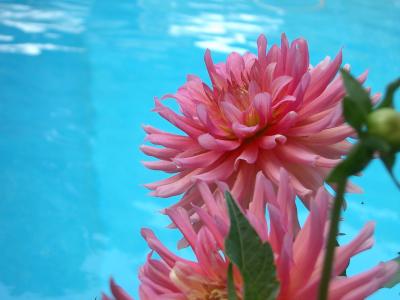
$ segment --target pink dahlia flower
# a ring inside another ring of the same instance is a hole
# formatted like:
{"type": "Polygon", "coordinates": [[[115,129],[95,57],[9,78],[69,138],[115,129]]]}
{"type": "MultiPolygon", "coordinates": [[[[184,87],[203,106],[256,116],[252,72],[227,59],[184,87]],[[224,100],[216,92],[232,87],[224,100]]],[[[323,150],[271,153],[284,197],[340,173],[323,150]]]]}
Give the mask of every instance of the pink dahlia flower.
{"type": "MultiPolygon", "coordinates": [[[[180,107],[180,114],[175,112],[156,99],[154,111],[181,130],[183,134],[173,134],[148,126],[144,126],[149,142],[163,147],[141,146],[143,152],[160,160],[144,162],[148,168],[176,174],[164,180],[146,185],[155,196],[166,197],[186,193],[179,204],[193,213],[191,203],[199,204],[199,192],[195,182],[201,180],[211,183],[217,180],[227,182],[234,196],[243,207],[247,208],[249,196],[253,188],[256,174],[260,171],[276,185],[279,184],[279,171],[282,166],[289,172],[291,182],[297,195],[309,206],[309,201],[323,183],[326,176],[329,172],[349,150],[352,145],[345,139],[353,134],[352,129],[343,122],[341,104],[345,91],[340,76],[336,76],[342,61],[341,50],[333,60],[328,57],[313,68],[309,62],[308,46],[304,39],[296,39],[289,45],[287,38],[283,33],[280,47],[273,45],[267,53],[267,40],[262,34],[258,39],[258,56],[248,53],[242,56],[234,52],[228,56],[226,63],[213,64],[209,49],[205,54],[205,61],[212,85],[211,88],[197,77],[190,74],[185,84],[174,95],[167,95],[162,98],[175,98],[180,107]]],[[[366,77],[365,73],[359,79],[362,83],[366,77]]]]}
{"type": "MultiPolygon", "coordinates": [[[[166,299],[170,300],[175,299],[183,300],[192,299],[227,299],[227,269],[230,261],[224,254],[224,240],[230,227],[226,206],[222,191],[227,187],[223,184],[213,193],[206,183],[200,181],[197,185],[205,203],[204,207],[194,207],[204,225],[198,232],[194,229],[187,212],[184,208],[167,209],[167,213],[182,233],[193,251],[197,260],[194,261],[182,258],[171,252],[156,238],[152,231],[145,229],[141,232],[152,250],[145,265],[141,268],[139,277],[141,281],[139,293],[142,300],[166,299]],[[160,259],[153,258],[153,251],[157,253],[160,259]]],[[[262,240],[269,242],[274,252],[278,278],[280,282],[280,289],[277,300],[316,300],[323,261],[326,229],[328,225],[327,218],[331,196],[321,187],[316,194],[316,201],[311,202],[310,213],[303,227],[300,228],[294,203],[295,193],[290,184],[288,175],[282,168],[279,175],[280,183],[276,189],[260,171],[256,176],[255,190],[246,215],[262,240]],[[267,206],[270,220],[268,227],[265,216],[267,206]],[[266,198],[270,202],[266,206],[266,198]]],[[[349,277],[341,276],[352,256],[371,247],[373,243],[372,237],[374,229],[374,223],[368,223],[350,243],[337,248],[329,293],[329,300],[361,300],[373,293],[391,279],[400,266],[395,262],[381,263],[369,271],[349,277]]],[[[242,281],[239,273],[234,268],[234,281],[240,300],[242,293],[242,281]]],[[[113,290],[117,300],[126,300],[131,299],[114,286],[113,290]]]]}

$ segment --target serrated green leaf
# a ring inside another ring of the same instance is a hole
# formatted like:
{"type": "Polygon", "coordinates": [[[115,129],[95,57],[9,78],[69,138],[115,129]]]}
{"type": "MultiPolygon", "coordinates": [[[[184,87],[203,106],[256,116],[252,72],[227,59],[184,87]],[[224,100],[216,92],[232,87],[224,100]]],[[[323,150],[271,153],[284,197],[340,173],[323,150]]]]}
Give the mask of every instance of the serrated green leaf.
{"type": "Polygon", "coordinates": [[[244,286],[244,300],[275,300],[279,289],[279,283],[276,276],[276,269],[274,263],[274,257],[272,249],[267,242],[263,243],[256,232],[241,211],[229,192],[226,192],[225,196],[227,203],[231,224],[229,233],[225,241],[225,249],[226,253],[230,259],[238,268],[243,278],[244,286]]]}
{"type": "Polygon", "coordinates": [[[386,107],[391,108],[393,108],[393,99],[395,91],[400,87],[400,77],[393,82],[389,84],[386,90],[385,96],[381,103],[378,105],[378,109],[386,107]]]}
{"type": "Polygon", "coordinates": [[[395,163],[396,157],[396,153],[392,152],[391,153],[381,154],[381,156],[380,157],[388,172],[394,182],[399,189],[400,189],[400,183],[396,178],[394,174],[393,169],[395,163]]]}
{"type": "Polygon", "coordinates": [[[237,300],[236,290],[233,278],[233,267],[232,263],[230,263],[228,269],[227,280],[228,280],[227,284],[228,294],[228,300],[237,300]]]}
{"type": "Polygon", "coordinates": [[[344,160],[336,166],[334,170],[328,175],[327,181],[333,183],[337,183],[341,182],[351,176],[355,175],[364,169],[369,163],[372,160],[374,151],[365,145],[361,142],[358,142],[352,149],[344,160]]]}
{"type": "MultiPolygon", "coordinates": [[[[392,279],[391,280],[391,281],[387,283],[384,287],[389,288],[391,288],[395,286],[400,283],[400,269],[399,269],[392,279]]],[[[400,266],[400,256],[394,259],[392,260],[398,263],[400,266]]]]}
{"type": "Polygon", "coordinates": [[[348,72],[342,69],[341,73],[346,90],[347,94],[346,101],[343,102],[344,108],[345,118],[347,122],[353,126],[354,123],[357,127],[353,127],[359,131],[362,127],[361,125],[366,123],[366,118],[368,114],[372,111],[372,106],[371,101],[369,95],[356,78],[355,78],[348,72]]]}

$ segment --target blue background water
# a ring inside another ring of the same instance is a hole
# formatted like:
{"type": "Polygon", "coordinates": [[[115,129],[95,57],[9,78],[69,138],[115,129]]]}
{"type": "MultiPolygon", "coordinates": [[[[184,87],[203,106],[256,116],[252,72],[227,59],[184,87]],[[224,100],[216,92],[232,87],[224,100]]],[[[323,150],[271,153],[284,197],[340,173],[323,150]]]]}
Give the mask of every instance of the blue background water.
{"type": "MultiPolygon", "coordinates": [[[[255,50],[255,41],[259,33],[266,33],[270,43],[279,42],[280,32],[286,32],[290,40],[303,35],[309,42],[312,64],[316,63],[327,55],[334,56],[340,47],[344,47],[344,61],[351,63],[356,74],[368,68],[370,72],[368,83],[375,91],[382,91],[385,84],[400,74],[400,31],[399,26],[400,0],[370,1],[263,1],[96,1],[92,0],[60,1],[0,1],[0,248],[0,300],[96,299],[102,290],[108,290],[107,279],[111,275],[133,295],[138,295],[136,273],[148,250],[139,233],[142,226],[154,228],[169,247],[174,247],[178,234],[163,227],[169,222],[156,212],[173,201],[150,198],[141,184],[163,178],[163,174],[146,170],[139,162],[145,158],[138,149],[144,138],[141,124],[169,127],[152,111],[153,97],[174,91],[184,82],[186,73],[195,73],[207,78],[202,58],[205,48],[212,48],[215,61],[223,60],[230,51],[255,50]]],[[[355,234],[367,220],[376,220],[376,246],[352,261],[349,273],[368,269],[380,261],[394,258],[400,250],[400,207],[399,194],[379,163],[375,161],[357,182],[366,190],[364,195],[350,197],[342,231],[346,233],[344,241],[355,234]]],[[[399,299],[400,286],[390,290],[383,290],[369,299],[399,299]]]]}

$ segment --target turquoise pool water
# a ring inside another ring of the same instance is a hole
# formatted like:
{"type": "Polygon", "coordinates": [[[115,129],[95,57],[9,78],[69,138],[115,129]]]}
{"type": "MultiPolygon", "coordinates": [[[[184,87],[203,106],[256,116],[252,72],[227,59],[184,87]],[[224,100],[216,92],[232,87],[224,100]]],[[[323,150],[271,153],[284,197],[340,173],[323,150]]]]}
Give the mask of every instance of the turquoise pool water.
{"type": "MultiPolygon", "coordinates": [[[[133,295],[137,295],[138,283],[136,273],[148,250],[139,233],[141,226],[152,227],[169,247],[174,247],[179,234],[164,228],[168,221],[156,211],[174,201],[150,198],[141,184],[163,178],[163,174],[146,170],[139,161],[146,159],[138,148],[144,138],[141,124],[169,126],[149,110],[153,108],[153,97],[174,91],[184,82],[186,74],[193,73],[206,77],[202,54],[207,47],[212,48],[215,61],[223,60],[229,51],[255,50],[255,41],[259,33],[266,33],[270,43],[279,41],[280,32],[286,32],[290,40],[301,35],[308,40],[313,65],[327,55],[333,56],[343,47],[344,61],[350,63],[357,74],[367,68],[371,71],[367,82],[375,92],[382,91],[385,84],[400,74],[400,0],[368,1],[186,1],[83,0],[26,1],[0,1],[0,247],[0,300],[64,300],[99,299],[100,291],[108,291],[107,282],[110,274],[133,295]]],[[[355,234],[367,220],[373,219],[377,222],[375,247],[352,261],[349,271],[365,270],[381,261],[395,257],[400,250],[400,196],[379,162],[374,162],[357,182],[365,189],[365,195],[350,196],[342,228],[344,242],[355,234]]],[[[400,286],[390,290],[383,290],[369,299],[399,299],[400,286]]]]}

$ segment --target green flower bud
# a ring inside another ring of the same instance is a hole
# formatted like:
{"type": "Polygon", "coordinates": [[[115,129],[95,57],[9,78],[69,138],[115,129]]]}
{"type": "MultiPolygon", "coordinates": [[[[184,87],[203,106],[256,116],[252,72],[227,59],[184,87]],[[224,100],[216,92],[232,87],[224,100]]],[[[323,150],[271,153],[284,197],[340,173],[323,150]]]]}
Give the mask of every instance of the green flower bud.
{"type": "Polygon", "coordinates": [[[400,149],[400,113],[391,108],[383,108],[375,111],[369,114],[367,118],[367,122],[368,132],[372,135],[381,138],[387,142],[396,149],[400,149]]]}

